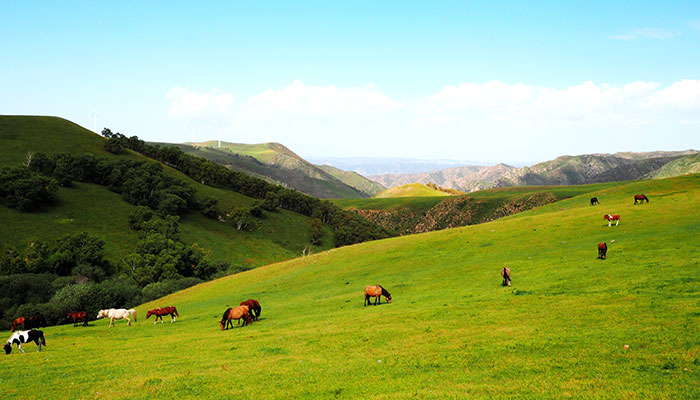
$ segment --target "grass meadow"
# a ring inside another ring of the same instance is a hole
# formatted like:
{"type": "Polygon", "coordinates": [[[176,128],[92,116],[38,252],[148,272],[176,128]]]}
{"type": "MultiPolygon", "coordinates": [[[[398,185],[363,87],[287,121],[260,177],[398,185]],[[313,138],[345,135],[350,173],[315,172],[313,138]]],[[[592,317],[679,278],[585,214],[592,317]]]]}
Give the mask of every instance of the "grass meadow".
{"type": "Polygon", "coordinates": [[[590,192],[486,224],[364,243],[270,265],[199,285],[137,308],[139,321],[129,328],[121,320],[110,330],[107,321],[92,321],[87,329],[66,325],[44,329],[48,346],[39,354],[30,343],[25,354],[0,355],[0,398],[249,398],[253,399],[336,398],[394,399],[491,398],[555,399],[568,398],[681,399],[700,398],[700,174],[676,178],[610,185],[592,190],[602,205],[589,206],[590,192]],[[261,321],[222,332],[217,324],[225,308],[254,297],[262,303],[261,321]],[[392,293],[393,303],[363,308],[363,288],[371,284],[381,284],[392,293]],[[176,304],[182,317],[175,323],[155,324],[144,319],[146,309],[176,304]],[[498,271],[505,265],[512,269],[513,286],[504,288],[498,271]],[[620,226],[608,228],[604,213],[622,214],[620,226]],[[597,242],[608,242],[608,260],[597,260],[597,242]],[[632,195],[645,192],[651,203],[634,206],[632,195]]]}

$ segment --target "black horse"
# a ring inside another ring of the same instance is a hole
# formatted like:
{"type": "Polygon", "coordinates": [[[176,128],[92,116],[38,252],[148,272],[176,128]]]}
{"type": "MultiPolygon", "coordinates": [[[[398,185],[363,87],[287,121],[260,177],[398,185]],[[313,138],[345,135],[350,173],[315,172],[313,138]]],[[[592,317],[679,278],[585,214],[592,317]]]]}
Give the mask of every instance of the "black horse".
{"type": "Polygon", "coordinates": [[[592,197],[590,200],[590,205],[592,206],[598,204],[600,204],[597,198],[598,197],[592,197]]]}

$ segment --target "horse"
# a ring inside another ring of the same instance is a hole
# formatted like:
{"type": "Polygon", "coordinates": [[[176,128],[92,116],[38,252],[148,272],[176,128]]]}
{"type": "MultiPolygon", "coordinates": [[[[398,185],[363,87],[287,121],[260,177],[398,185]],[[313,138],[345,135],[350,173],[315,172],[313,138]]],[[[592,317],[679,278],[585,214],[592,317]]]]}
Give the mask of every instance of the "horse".
{"type": "Polygon", "coordinates": [[[83,311],[79,312],[75,311],[74,312],[70,312],[68,313],[66,318],[71,319],[72,319],[74,326],[75,327],[76,327],[78,322],[81,321],[83,322],[83,326],[88,326],[87,312],[83,311]]]}
{"type": "Polygon", "coordinates": [[[390,303],[392,298],[389,292],[380,285],[370,285],[365,288],[365,297],[364,306],[371,304],[370,297],[375,297],[374,305],[377,305],[377,301],[381,305],[381,295],[385,296],[387,303],[390,303]]]}
{"type": "Polygon", "coordinates": [[[171,315],[171,323],[175,322],[177,317],[179,317],[176,307],[172,306],[167,306],[169,307],[157,308],[147,311],[146,318],[147,319],[152,315],[156,316],[154,324],[156,324],[159,318],[161,321],[163,324],[163,316],[167,315],[171,315]]]}
{"type": "Polygon", "coordinates": [[[607,244],[603,242],[602,242],[598,244],[598,258],[604,260],[606,259],[607,248],[607,244]]]}
{"type": "Polygon", "coordinates": [[[608,225],[610,227],[612,222],[615,221],[616,221],[616,226],[620,225],[619,224],[620,219],[620,215],[618,214],[610,215],[612,214],[606,214],[603,218],[609,222],[608,225]]]}
{"type": "Polygon", "coordinates": [[[503,279],[502,284],[502,286],[506,286],[510,287],[511,285],[511,272],[509,268],[508,267],[504,267],[500,272],[503,279]]]}
{"type": "Polygon", "coordinates": [[[592,197],[590,200],[590,205],[592,206],[598,204],[600,204],[597,198],[598,197],[592,197]]]}
{"type": "Polygon", "coordinates": [[[37,314],[29,317],[20,317],[16,318],[12,321],[11,328],[11,332],[14,332],[17,327],[21,325],[23,326],[23,329],[28,330],[35,328],[43,327],[47,326],[46,321],[42,315],[37,314]]]}
{"type": "Polygon", "coordinates": [[[134,321],[137,322],[136,311],[133,309],[107,309],[99,310],[96,319],[106,318],[110,318],[110,328],[114,326],[114,319],[127,319],[127,326],[131,326],[131,321],[128,315],[133,315],[134,321]]]}
{"type": "Polygon", "coordinates": [[[22,353],[26,352],[21,347],[21,343],[27,343],[31,341],[35,342],[37,346],[37,351],[41,351],[41,347],[46,345],[46,344],[43,332],[39,330],[22,330],[14,333],[7,341],[4,347],[6,354],[10,354],[12,350],[12,344],[17,344],[18,350],[22,353]]]}
{"type": "Polygon", "coordinates": [[[227,330],[229,325],[233,328],[233,323],[230,321],[233,319],[240,320],[241,318],[244,319],[243,327],[251,323],[251,318],[248,306],[242,305],[235,308],[228,308],[224,313],[220,322],[221,330],[227,330]]]}
{"type": "Polygon", "coordinates": [[[242,306],[244,305],[249,307],[251,316],[253,320],[258,321],[261,313],[261,308],[260,304],[257,300],[253,299],[249,299],[239,304],[242,306]]]}
{"type": "Polygon", "coordinates": [[[639,203],[644,203],[644,201],[649,202],[649,199],[643,194],[639,194],[634,196],[634,205],[637,205],[639,201],[639,203]]]}

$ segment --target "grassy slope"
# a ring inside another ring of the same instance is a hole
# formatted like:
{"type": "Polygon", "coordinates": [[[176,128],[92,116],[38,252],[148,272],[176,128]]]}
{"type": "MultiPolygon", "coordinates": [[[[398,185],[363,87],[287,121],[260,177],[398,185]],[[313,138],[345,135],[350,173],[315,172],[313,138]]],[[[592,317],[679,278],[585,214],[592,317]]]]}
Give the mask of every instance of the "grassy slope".
{"type": "Polygon", "coordinates": [[[358,190],[371,196],[373,196],[385,189],[385,187],[380,184],[369,179],[353,171],[345,171],[329,165],[319,165],[318,167],[346,184],[358,190]]]}
{"type": "Polygon", "coordinates": [[[374,196],[374,198],[385,198],[408,197],[445,197],[450,196],[450,194],[430,188],[423,184],[417,183],[404,185],[390,188],[383,191],[374,196]]]}
{"type": "MultiPolygon", "coordinates": [[[[109,260],[116,263],[128,252],[134,250],[137,236],[128,229],[127,216],[134,207],[122,200],[120,196],[99,185],[76,183],[73,188],[59,188],[57,204],[33,213],[21,213],[0,205],[0,221],[13,229],[0,229],[0,245],[9,243],[23,250],[29,239],[52,240],[61,235],[85,230],[106,240],[106,250],[109,260]]],[[[196,212],[183,215],[181,222],[181,238],[187,242],[196,243],[212,252],[214,259],[224,259],[235,264],[257,266],[298,256],[309,241],[309,218],[284,210],[273,213],[267,213],[259,228],[252,232],[238,232],[233,227],[206,218],[196,212]]],[[[122,157],[144,160],[147,158],[131,152],[123,156],[114,156],[103,149],[104,139],[81,127],[63,119],[51,117],[28,117],[0,116],[0,167],[21,163],[29,151],[42,151],[47,153],[65,151],[75,154],[90,153],[115,159],[122,157]]],[[[234,192],[202,185],[170,167],[164,166],[164,170],[169,174],[187,182],[201,193],[218,199],[223,209],[230,209],[236,206],[250,206],[255,200],[234,192]]],[[[333,242],[331,230],[324,226],[321,249],[332,248],[333,242]]]]}
{"type": "Polygon", "coordinates": [[[590,193],[486,224],[361,244],[272,265],[204,284],[137,308],[142,319],[146,309],[156,305],[177,304],[182,316],[177,323],[154,326],[142,320],[129,329],[120,321],[113,330],[102,320],[87,328],[59,327],[45,328],[48,346],[42,354],[27,346],[27,354],[0,357],[0,397],[17,399],[29,393],[38,397],[118,397],[335,398],[584,398],[698,398],[700,394],[700,321],[700,249],[696,246],[700,228],[700,174],[676,178],[615,185],[594,192],[601,200],[601,206],[589,207],[590,193]],[[262,320],[252,326],[220,332],[217,322],[225,308],[249,297],[260,299],[263,309],[262,320]],[[392,304],[365,308],[361,305],[364,285],[382,283],[394,296],[392,304]],[[513,288],[500,288],[499,270],[506,264],[512,269],[513,288]],[[608,212],[622,214],[621,225],[609,228],[601,217],[608,212]],[[608,260],[596,260],[596,244],[603,240],[609,244],[608,260]],[[650,204],[633,206],[632,195],[643,191],[650,197],[650,204]]]}

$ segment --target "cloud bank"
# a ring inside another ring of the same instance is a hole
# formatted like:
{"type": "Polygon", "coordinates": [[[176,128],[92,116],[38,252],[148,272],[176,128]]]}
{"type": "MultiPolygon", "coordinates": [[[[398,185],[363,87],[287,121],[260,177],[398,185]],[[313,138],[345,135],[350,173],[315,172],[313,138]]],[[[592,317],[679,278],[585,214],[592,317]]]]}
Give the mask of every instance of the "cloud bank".
{"type": "Polygon", "coordinates": [[[518,151],[538,152],[535,143],[545,141],[555,154],[605,151],[585,139],[624,146],[620,150],[634,150],[634,144],[641,141],[652,148],[664,148],[688,142],[690,129],[700,125],[700,80],[681,80],[665,86],[657,82],[635,81],[623,85],[599,84],[589,81],[564,88],[553,88],[518,83],[512,84],[496,81],[445,86],[434,94],[418,98],[395,99],[371,84],[360,87],[308,86],[299,80],[279,89],[267,89],[234,106],[233,94],[218,90],[200,93],[176,87],[168,91],[166,98],[170,103],[170,115],[196,117],[203,121],[215,118],[227,120],[229,131],[246,137],[237,137],[237,141],[245,142],[280,141],[295,148],[306,149],[307,154],[364,155],[381,154],[382,149],[390,149],[398,156],[453,157],[475,158],[475,152],[505,144],[515,146],[509,159],[513,160],[518,151]],[[338,147],[334,144],[341,138],[346,145],[338,147]],[[557,150],[555,140],[562,145],[557,150]]]}

